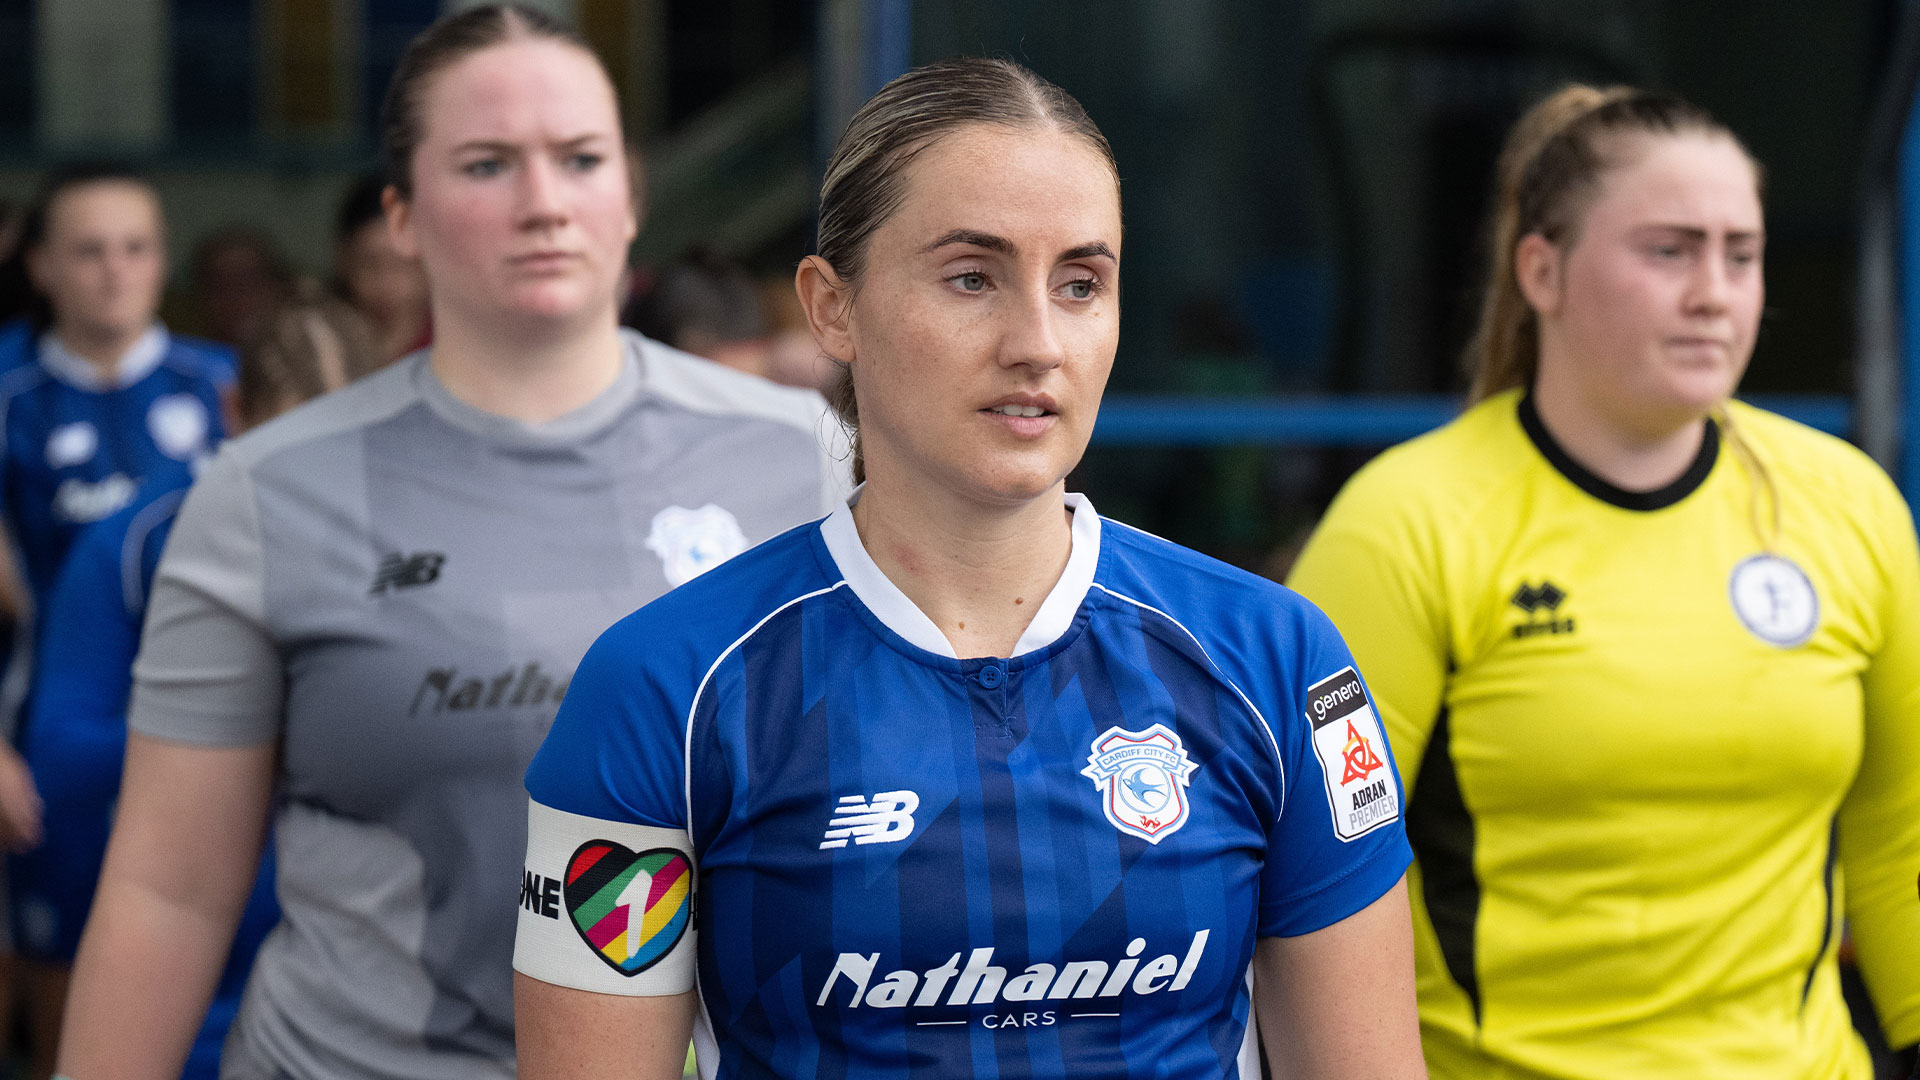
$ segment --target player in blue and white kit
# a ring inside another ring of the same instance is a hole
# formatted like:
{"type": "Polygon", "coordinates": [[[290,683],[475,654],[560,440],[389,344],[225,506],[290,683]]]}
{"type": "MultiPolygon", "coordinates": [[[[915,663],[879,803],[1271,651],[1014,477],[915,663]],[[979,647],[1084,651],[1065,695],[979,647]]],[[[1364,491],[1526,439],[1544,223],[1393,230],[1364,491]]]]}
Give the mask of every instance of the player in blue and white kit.
{"type": "Polygon", "coordinates": [[[817,255],[803,261],[796,283],[820,347],[848,371],[834,399],[857,429],[866,486],[825,520],[784,534],[616,624],[590,650],[527,780],[532,799],[515,964],[522,1078],[674,1076],[690,1031],[703,1076],[1258,1077],[1256,1018],[1275,1074],[1289,1077],[1420,1076],[1399,786],[1373,708],[1345,646],[1321,613],[1287,590],[1099,516],[1063,482],[1084,449],[1117,345],[1120,208],[1111,150],[1066,93],[1010,62],[972,60],[933,65],[899,77],[856,115],[826,176],[817,255]]]}
{"type": "MultiPolygon", "coordinates": [[[[119,166],[101,165],[67,169],[48,180],[21,238],[28,277],[42,302],[43,323],[0,340],[0,423],[0,509],[23,594],[11,598],[21,621],[0,699],[0,728],[17,740],[25,735],[14,728],[30,690],[26,677],[55,576],[80,529],[125,507],[145,480],[160,475],[185,484],[191,464],[212,450],[222,434],[219,393],[234,378],[234,356],[224,347],[173,336],[156,319],[166,272],[163,217],[157,195],[142,177],[119,166]]],[[[50,1069],[66,956],[46,946],[45,926],[22,922],[28,904],[12,903],[9,926],[27,966],[31,1040],[36,1071],[50,1069]]],[[[10,867],[12,890],[58,888],[58,882],[34,883],[35,865],[10,867]]]]}
{"type": "Polygon", "coordinates": [[[165,275],[164,231],[158,198],[142,178],[118,167],[84,167],[50,180],[23,242],[33,287],[46,299],[52,322],[36,334],[15,339],[18,364],[0,358],[0,499],[31,602],[43,604],[61,560],[79,529],[125,506],[145,477],[166,470],[183,471],[211,450],[222,433],[218,393],[234,379],[235,357],[225,346],[174,336],[155,319],[165,275]]]}
{"type": "MultiPolygon", "coordinates": [[[[24,949],[45,962],[71,964],[95,890],[119,793],[134,659],[159,557],[187,491],[186,477],[172,471],[149,479],[128,506],[82,530],[57,575],[45,616],[34,668],[34,693],[21,747],[44,803],[44,842],[19,859],[18,904],[24,949]]],[[[381,362],[369,328],[344,304],[333,301],[290,305],[272,314],[246,349],[234,404],[236,426],[251,427],[377,368],[381,362]]],[[[192,1080],[214,1080],[219,1074],[220,1051],[258,947],[279,916],[270,851],[266,852],[205,1020],[193,1044],[183,1076],[192,1080]]]]}

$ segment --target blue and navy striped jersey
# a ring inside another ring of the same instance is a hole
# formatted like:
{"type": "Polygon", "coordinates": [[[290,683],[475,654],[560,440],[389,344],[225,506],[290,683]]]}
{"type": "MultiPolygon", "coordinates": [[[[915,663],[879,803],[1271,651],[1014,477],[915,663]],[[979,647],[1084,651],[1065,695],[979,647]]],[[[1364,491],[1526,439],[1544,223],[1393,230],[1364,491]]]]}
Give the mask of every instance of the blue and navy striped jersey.
{"type": "MultiPolygon", "coordinates": [[[[1322,614],[1287,589],[1098,516],[1075,496],[1070,564],[1011,658],[961,658],[866,556],[847,510],[773,539],[647,606],[606,632],[585,658],[527,781],[535,805],[606,822],[686,831],[692,863],[703,1076],[1255,1076],[1248,970],[1258,937],[1307,934],[1358,912],[1390,889],[1409,864],[1392,761],[1345,645],[1322,614]]],[[[650,953],[630,935],[623,949],[602,940],[611,919],[633,936],[671,925],[653,907],[622,919],[593,841],[576,850],[529,853],[529,871],[561,878],[563,899],[549,917],[574,920],[583,950],[616,967],[650,953]]]]}
{"type": "MultiPolygon", "coordinates": [[[[21,748],[43,802],[44,839],[37,848],[10,859],[15,944],[22,954],[44,962],[71,965],[95,893],[120,788],[132,667],[157,563],[186,490],[185,478],[169,473],[148,480],[124,509],[81,530],[61,568],[46,607],[34,667],[30,720],[24,725],[21,748]]],[[[216,1080],[222,1045],[238,1008],[255,952],[279,920],[272,849],[267,847],[206,1016],[188,1054],[182,1080],[216,1080]]]]}
{"type": "Polygon", "coordinates": [[[11,338],[10,349],[25,356],[0,357],[0,505],[20,557],[24,577],[36,603],[44,605],[60,563],[81,526],[113,514],[130,501],[143,480],[159,472],[186,470],[194,460],[210,452],[223,433],[218,391],[233,381],[237,366],[231,349],[171,335],[157,325],[133,346],[112,379],[61,347],[52,333],[11,338]]]}

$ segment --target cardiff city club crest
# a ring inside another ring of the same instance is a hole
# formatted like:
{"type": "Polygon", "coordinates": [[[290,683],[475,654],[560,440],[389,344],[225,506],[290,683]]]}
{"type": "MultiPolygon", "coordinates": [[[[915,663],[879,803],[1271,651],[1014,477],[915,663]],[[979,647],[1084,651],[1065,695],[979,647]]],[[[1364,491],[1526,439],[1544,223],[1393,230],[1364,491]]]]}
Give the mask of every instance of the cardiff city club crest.
{"type": "Polygon", "coordinates": [[[662,559],[663,573],[670,586],[679,586],[747,549],[747,539],[733,514],[718,505],[709,503],[695,510],[675,505],[665,508],[653,518],[645,545],[662,559]]]}
{"type": "Polygon", "coordinates": [[[1189,805],[1184,792],[1197,765],[1187,757],[1180,737],[1164,725],[1157,723],[1143,732],[1112,727],[1093,741],[1088,766],[1081,770],[1102,791],[1104,815],[1122,832],[1156,844],[1179,829],[1188,819],[1189,805]]]}

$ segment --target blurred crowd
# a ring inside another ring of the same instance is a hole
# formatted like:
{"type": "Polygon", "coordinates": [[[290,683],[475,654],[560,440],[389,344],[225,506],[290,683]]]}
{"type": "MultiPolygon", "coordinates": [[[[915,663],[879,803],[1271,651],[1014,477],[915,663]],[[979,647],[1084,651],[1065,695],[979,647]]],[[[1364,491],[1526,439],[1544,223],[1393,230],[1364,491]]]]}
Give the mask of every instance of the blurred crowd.
{"type": "MultiPolygon", "coordinates": [[[[148,314],[174,330],[238,349],[252,340],[278,309],[331,295],[365,323],[380,356],[390,361],[431,343],[426,280],[418,261],[400,252],[389,233],[382,203],[384,180],[377,172],[357,177],[342,194],[334,218],[331,265],[321,268],[297,266],[266,227],[238,220],[213,228],[195,241],[178,282],[167,281],[164,207],[154,222],[158,278],[148,314]]],[[[784,385],[817,388],[824,386],[831,369],[813,346],[787,275],[756,276],[745,264],[716,249],[699,245],[664,266],[633,266],[625,285],[622,323],[676,348],[784,385]]],[[[44,294],[35,288],[27,267],[29,242],[41,233],[45,207],[34,203],[0,200],[0,323],[17,333],[29,326],[43,329],[51,317],[44,294]]]]}

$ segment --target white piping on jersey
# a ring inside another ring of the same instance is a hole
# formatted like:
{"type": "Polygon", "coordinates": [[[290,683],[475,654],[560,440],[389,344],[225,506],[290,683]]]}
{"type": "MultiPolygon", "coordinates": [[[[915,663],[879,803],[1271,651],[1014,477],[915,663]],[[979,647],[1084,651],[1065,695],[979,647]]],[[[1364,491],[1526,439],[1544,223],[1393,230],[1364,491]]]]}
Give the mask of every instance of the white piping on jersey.
{"type": "Polygon", "coordinates": [[[1246,707],[1260,720],[1262,730],[1267,734],[1280,778],[1280,795],[1276,805],[1283,804],[1287,794],[1287,785],[1283,760],[1271,724],[1241,689],[1212,658],[1198,638],[1181,622],[1169,614],[1147,603],[1117,592],[1096,581],[1091,585],[1117,599],[1154,613],[1171,622],[1192,640],[1216,675],[1229,686],[1246,707]]]}
{"type": "Polygon", "coordinates": [[[1178,546],[1175,542],[1150,531],[1129,523],[1115,519],[1110,519],[1112,523],[1162,543],[1174,546],[1178,546]]]}
{"type": "Polygon", "coordinates": [[[136,512],[129,525],[121,554],[122,595],[127,614],[137,616],[144,611],[146,600],[142,571],[144,549],[147,539],[158,525],[176,512],[184,499],[187,489],[182,488],[164,494],[136,512]]]}
{"type": "Polygon", "coordinates": [[[704,674],[691,701],[685,724],[683,743],[683,782],[689,839],[694,819],[691,787],[692,775],[693,723],[701,701],[714,674],[727,657],[761,629],[769,621],[790,607],[812,598],[830,593],[849,584],[844,578],[829,586],[791,598],[770,611],[719,654],[704,674]]]}
{"type": "MultiPolygon", "coordinates": [[[[769,612],[719,654],[703,676],[691,701],[683,735],[683,782],[689,851],[694,850],[692,827],[695,820],[692,798],[692,777],[693,723],[701,701],[714,674],[727,657],[761,629],[769,621],[788,608],[812,598],[830,593],[848,584],[844,578],[831,585],[791,598],[769,612]]],[[[693,1038],[697,1068],[703,1080],[713,1080],[719,1067],[719,1054],[697,965],[695,975],[696,1011],[693,1038]]]]}

